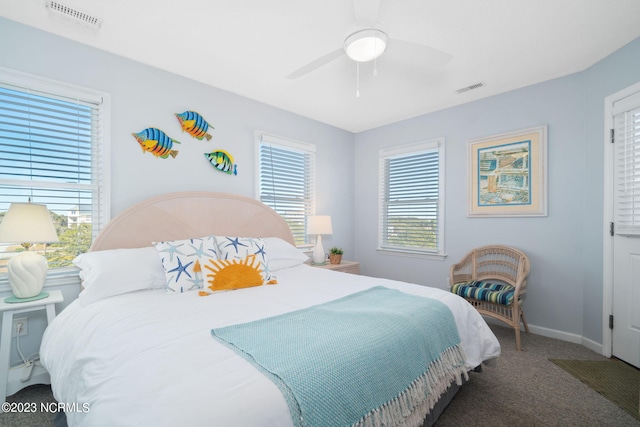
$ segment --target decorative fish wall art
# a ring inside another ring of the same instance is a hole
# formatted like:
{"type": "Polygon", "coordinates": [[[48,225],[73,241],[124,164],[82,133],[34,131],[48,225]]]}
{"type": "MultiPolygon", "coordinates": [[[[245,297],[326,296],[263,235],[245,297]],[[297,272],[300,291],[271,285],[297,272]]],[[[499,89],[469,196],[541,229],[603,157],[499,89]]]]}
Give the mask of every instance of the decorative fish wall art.
{"type": "Polygon", "coordinates": [[[204,155],[215,168],[222,172],[229,174],[237,175],[237,166],[234,162],[233,157],[227,152],[223,150],[219,150],[209,153],[205,153],[204,155]]]}
{"type": "Polygon", "coordinates": [[[174,143],[180,143],[180,142],[171,138],[162,131],[156,128],[147,128],[138,133],[131,133],[138,142],[142,148],[143,152],[146,151],[151,153],[155,156],[165,159],[170,156],[175,158],[179,151],[172,149],[174,143]]]}
{"type": "MultiPolygon", "coordinates": [[[[209,141],[213,137],[207,132],[210,126],[210,124],[198,113],[194,111],[186,111],[179,114],[175,114],[179,121],[183,130],[190,134],[193,137],[199,140],[203,140],[204,137],[209,141]]],[[[212,125],[211,129],[215,129],[212,125]]]]}

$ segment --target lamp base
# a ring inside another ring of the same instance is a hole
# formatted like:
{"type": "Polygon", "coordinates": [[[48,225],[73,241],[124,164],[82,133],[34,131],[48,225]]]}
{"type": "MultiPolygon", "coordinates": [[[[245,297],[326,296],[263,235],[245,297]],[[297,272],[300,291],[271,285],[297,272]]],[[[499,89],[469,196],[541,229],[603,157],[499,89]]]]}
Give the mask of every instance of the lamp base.
{"type": "Polygon", "coordinates": [[[316,239],[316,243],[312,254],[312,263],[317,264],[322,264],[326,262],[326,259],[322,243],[322,240],[321,235],[317,235],[316,239]]]}
{"type": "Polygon", "coordinates": [[[13,303],[22,303],[40,300],[46,298],[50,295],[46,292],[41,292],[40,294],[33,297],[25,298],[18,298],[14,296],[12,296],[5,298],[4,302],[12,304],[13,303]]]}
{"type": "Polygon", "coordinates": [[[13,257],[9,261],[7,265],[10,286],[15,297],[23,299],[38,296],[42,291],[48,268],[47,261],[45,257],[34,252],[28,251],[24,251],[13,257]]]}

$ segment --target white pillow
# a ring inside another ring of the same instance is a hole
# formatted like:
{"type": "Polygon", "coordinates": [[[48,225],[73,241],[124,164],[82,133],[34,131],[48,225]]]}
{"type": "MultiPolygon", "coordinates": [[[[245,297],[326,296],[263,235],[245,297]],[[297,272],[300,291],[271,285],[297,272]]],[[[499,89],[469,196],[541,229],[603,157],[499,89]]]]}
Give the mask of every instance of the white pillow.
{"type": "Polygon", "coordinates": [[[266,250],[269,255],[269,264],[271,271],[275,271],[299,265],[309,260],[309,257],[299,249],[282,239],[275,237],[268,237],[263,239],[265,243],[266,250]]]}
{"type": "Polygon", "coordinates": [[[155,248],[151,247],[143,248],[106,250],[85,253],[76,257],[73,262],[80,270],[80,275],[84,289],[79,296],[81,303],[85,305],[112,296],[145,289],[163,288],[165,284],[165,274],[155,248]]]}
{"type": "Polygon", "coordinates": [[[166,281],[166,288],[168,293],[181,293],[193,290],[201,290],[204,285],[204,273],[203,268],[208,263],[217,260],[217,249],[215,240],[213,236],[162,242],[153,242],[157,252],[156,256],[160,256],[165,273],[166,281]]]}

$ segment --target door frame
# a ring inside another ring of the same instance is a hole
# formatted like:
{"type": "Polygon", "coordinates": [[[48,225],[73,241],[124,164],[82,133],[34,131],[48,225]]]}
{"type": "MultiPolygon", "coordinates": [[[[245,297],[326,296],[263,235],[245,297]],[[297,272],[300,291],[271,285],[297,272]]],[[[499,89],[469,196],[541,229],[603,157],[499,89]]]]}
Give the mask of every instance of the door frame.
{"type": "Polygon", "coordinates": [[[614,146],[611,142],[611,135],[610,130],[614,128],[613,115],[612,117],[614,103],[640,91],[640,81],[605,98],[604,107],[605,114],[604,121],[604,195],[603,200],[604,204],[603,215],[603,296],[603,327],[602,354],[607,357],[612,357],[612,331],[609,327],[609,315],[614,315],[613,298],[613,240],[610,234],[610,223],[614,221],[613,213],[614,183],[613,168],[614,146]]]}

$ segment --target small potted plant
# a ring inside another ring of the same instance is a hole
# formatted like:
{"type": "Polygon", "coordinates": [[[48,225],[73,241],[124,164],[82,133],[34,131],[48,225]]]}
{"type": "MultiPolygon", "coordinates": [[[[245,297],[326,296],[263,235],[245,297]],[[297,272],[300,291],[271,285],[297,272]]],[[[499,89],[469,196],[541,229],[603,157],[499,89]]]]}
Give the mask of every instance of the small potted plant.
{"type": "Polygon", "coordinates": [[[333,264],[340,264],[342,259],[343,251],[341,248],[335,247],[331,247],[329,251],[329,255],[330,263],[333,264]]]}

